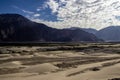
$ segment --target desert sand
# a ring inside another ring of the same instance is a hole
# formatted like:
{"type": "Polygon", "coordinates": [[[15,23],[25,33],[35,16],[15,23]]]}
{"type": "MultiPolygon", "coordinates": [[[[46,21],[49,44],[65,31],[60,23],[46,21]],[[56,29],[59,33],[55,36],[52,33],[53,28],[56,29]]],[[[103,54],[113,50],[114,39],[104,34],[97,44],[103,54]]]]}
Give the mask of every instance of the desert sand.
{"type": "Polygon", "coordinates": [[[0,47],[1,52],[0,57],[0,80],[112,80],[116,78],[119,78],[119,80],[120,80],[120,54],[119,53],[120,49],[120,45],[118,44],[101,44],[103,43],[97,44],[92,44],[88,43],[86,44],[81,44],[77,45],[77,46],[73,44],[72,46],[65,45],[59,46],[41,46],[34,46],[30,47],[26,46],[10,46],[8,47],[4,46],[0,47]],[[4,49],[4,51],[2,54],[2,50],[4,49]],[[61,48],[62,46],[62,50],[61,48]]]}

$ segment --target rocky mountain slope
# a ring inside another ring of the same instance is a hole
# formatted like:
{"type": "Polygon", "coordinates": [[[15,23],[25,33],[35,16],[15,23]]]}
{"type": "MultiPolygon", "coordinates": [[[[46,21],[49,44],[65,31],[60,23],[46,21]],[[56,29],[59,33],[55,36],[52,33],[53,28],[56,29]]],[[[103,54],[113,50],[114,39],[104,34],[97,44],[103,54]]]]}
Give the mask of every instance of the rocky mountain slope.
{"type": "Polygon", "coordinates": [[[65,29],[57,29],[49,27],[41,23],[37,23],[29,20],[23,16],[18,14],[1,14],[0,17],[0,41],[6,41],[10,42],[9,41],[13,42],[16,41],[20,42],[27,41],[31,41],[48,42],[74,42],[78,41],[76,42],[85,41],[90,41],[90,42],[92,41],[97,42],[95,41],[100,41],[96,36],[90,33],[84,31],[80,29],[76,30],[78,29],[73,30],[65,29]]]}

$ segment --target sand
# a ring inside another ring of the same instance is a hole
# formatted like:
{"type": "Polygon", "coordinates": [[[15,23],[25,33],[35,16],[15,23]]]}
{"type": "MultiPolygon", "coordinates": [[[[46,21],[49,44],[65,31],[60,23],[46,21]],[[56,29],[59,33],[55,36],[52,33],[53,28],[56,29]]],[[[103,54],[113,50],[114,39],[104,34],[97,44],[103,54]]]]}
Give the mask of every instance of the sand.
{"type": "Polygon", "coordinates": [[[0,54],[0,70],[4,72],[0,74],[0,80],[106,80],[114,78],[120,78],[120,56],[119,51],[120,49],[118,44],[117,48],[115,45],[115,48],[112,48],[108,45],[101,49],[102,48],[98,49],[98,48],[93,49],[94,47],[90,49],[86,48],[86,50],[79,51],[77,48],[78,51],[74,50],[64,50],[50,51],[53,49],[55,48],[53,47],[31,47],[9,47],[8,46],[6,50],[10,49],[9,50],[14,52],[14,50],[17,51],[17,49],[19,53],[9,54],[0,54]],[[44,51],[47,49],[52,49],[49,51],[44,51]],[[56,65],[58,64],[62,65],[60,66],[56,65]],[[107,64],[107,66],[106,66],[102,64],[107,64]],[[15,68],[15,72],[10,70],[14,70],[15,68]],[[96,68],[99,70],[94,70],[96,68]],[[43,51],[40,50],[43,48],[43,51]],[[92,49],[91,53],[90,51],[92,49]],[[117,54],[115,52],[116,50],[117,54]]]}
{"type": "Polygon", "coordinates": [[[26,67],[20,64],[23,64],[19,61],[12,61],[14,62],[9,62],[1,64],[0,63],[0,68],[15,68],[24,67],[26,67]]]}
{"type": "Polygon", "coordinates": [[[114,78],[120,78],[120,64],[118,64],[116,65],[104,68],[99,71],[93,72],[95,71],[91,71],[84,73],[83,74],[70,77],[69,80],[106,80],[114,78]]]}
{"type": "Polygon", "coordinates": [[[47,72],[56,71],[58,68],[52,64],[48,63],[44,63],[42,64],[30,66],[22,70],[24,72],[33,73],[37,73],[42,74],[47,72]]]}
{"type": "MultiPolygon", "coordinates": [[[[36,73],[40,73],[49,72],[57,69],[59,68],[57,68],[51,64],[47,63],[42,64],[33,66],[26,68],[23,70],[24,72],[20,74],[14,74],[14,77],[13,75],[13,74],[11,74],[13,77],[5,78],[5,74],[4,76],[0,76],[1,79],[4,80],[108,80],[108,79],[120,77],[120,64],[118,64],[111,66],[103,68],[102,68],[98,71],[92,71],[88,70],[83,73],[79,74],[78,74],[71,76],[68,77],[67,75],[80,71],[94,67],[100,66],[104,63],[113,62],[117,60],[110,60],[112,61],[108,61],[96,63],[88,64],[77,67],[79,68],[74,68],[63,71],[62,71],[55,73],[49,73],[44,75],[43,73],[43,75],[37,74],[33,74],[36,73]],[[25,73],[28,72],[28,74],[25,73]],[[33,76],[28,76],[31,75],[33,76]],[[20,76],[21,74],[21,78],[20,76]]],[[[6,76],[8,76],[7,74],[6,76]]]]}

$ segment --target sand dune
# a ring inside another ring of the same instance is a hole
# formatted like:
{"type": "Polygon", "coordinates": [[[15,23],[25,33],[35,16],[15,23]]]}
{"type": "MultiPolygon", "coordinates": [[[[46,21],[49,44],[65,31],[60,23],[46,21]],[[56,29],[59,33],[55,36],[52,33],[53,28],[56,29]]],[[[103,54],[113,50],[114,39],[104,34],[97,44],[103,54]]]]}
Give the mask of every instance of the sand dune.
{"type": "Polygon", "coordinates": [[[0,68],[15,68],[24,67],[26,67],[20,64],[23,64],[19,61],[12,61],[14,62],[9,62],[1,64],[0,63],[0,68]]]}
{"type": "Polygon", "coordinates": [[[99,71],[91,71],[78,75],[73,76],[68,78],[70,80],[106,80],[114,78],[119,78],[120,76],[119,72],[120,74],[120,64],[118,64],[116,65],[104,68],[99,71]]]}
{"type": "Polygon", "coordinates": [[[26,68],[22,70],[23,72],[36,73],[42,74],[48,72],[54,71],[58,69],[57,67],[49,63],[44,63],[42,64],[34,65],[26,68]]]}
{"type": "MultiPolygon", "coordinates": [[[[74,73],[78,71],[80,71],[94,67],[101,66],[103,65],[101,64],[110,63],[110,62],[113,63],[115,61],[120,61],[118,60],[110,60],[112,61],[108,61],[95,63],[83,65],[81,65],[77,68],[73,68],[63,71],[62,71],[55,73],[51,73],[43,75],[38,75],[46,72],[48,72],[53,71],[57,69],[59,69],[49,63],[39,64],[41,65],[35,65],[24,69],[23,72],[22,74],[21,72],[21,76],[20,78],[20,74],[16,74],[15,72],[14,77],[13,74],[10,75],[13,76],[13,77],[5,78],[5,74],[4,76],[0,76],[2,80],[106,80],[114,78],[120,77],[119,70],[120,72],[120,64],[113,65],[103,68],[102,68],[98,71],[93,71],[89,70],[84,72],[80,74],[78,74],[71,76],[66,76],[73,73],[74,73]],[[38,74],[33,74],[35,73],[40,73],[38,74]],[[28,72],[28,74],[25,73],[28,72]],[[31,75],[33,76],[30,76],[31,75]]],[[[7,74],[6,76],[8,76],[7,74]]]]}
{"type": "Polygon", "coordinates": [[[84,47],[80,45],[76,46],[76,45],[71,46],[67,46],[71,48],[65,48],[65,50],[63,45],[63,50],[60,49],[55,46],[51,46],[35,47],[14,47],[16,46],[10,47],[2,47],[1,51],[3,49],[10,52],[10,54],[0,54],[0,80],[107,80],[115,78],[120,78],[120,46],[118,45],[115,46],[111,44],[93,44],[86,43],[81,45],[85,45],[85,47],[84,47]],[[86,46],[86,44],[89,44],[89,45],[86,46]]]}

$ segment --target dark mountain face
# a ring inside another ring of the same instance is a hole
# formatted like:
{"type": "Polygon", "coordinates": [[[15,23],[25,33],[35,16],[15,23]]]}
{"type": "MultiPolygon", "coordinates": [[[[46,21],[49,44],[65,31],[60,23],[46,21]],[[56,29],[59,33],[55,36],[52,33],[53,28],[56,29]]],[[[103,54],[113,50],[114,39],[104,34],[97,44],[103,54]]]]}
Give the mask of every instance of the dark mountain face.
{"type": "Polygon", "coordinates": [[[87,29],[83,28],[82,30],[83,30],[89,33],[96,34],[97,32],[97,30],[96,29],[88,28],[87,29]]]}
{"type": "Polygon", "coordinates": [[[65,29],[64,30],[65,32],[68,31],[68,35],[66,36],[70,36],[68,37],[72,39],[72,41],[97,41],[98,39],[96,36],[90,33],[84,31],[80,29],[71,30],[65,29]]]}
{"type": "MultiPolygon", "coordinates": [[[[4,14],[0,15],[0,37],[1,35],[0,39],[3,41],[28,41],[37,40],[37,35],[36,31],[37,29],[35,31],[34,27],[37,28],[37,25],[37,24],[31,21],[30,21],[22,16],[17,14],[4,14]]],[[[39,25],[43,26],[42,24],[39,25]]]]}
{"type": "Polygon", "coordinates": [[[17,41],[21,41],[19,42],[26,41],[33,41],[50,42],[66,42],[70,41],[68,42],[75,41],[99,41],[99,39],[95,36],[94,35],[84,31],[80,29],[76,30],[62,29],[62,30],[51,28],[43,24],[33,22],[22,16],[18,14],[1,14],[0,17],[0,40],[3,41],[12,41],[10,42],[17,41]]]}
{"type": "Polygon", "coordinates": [[[76,27],[72,27],[67,29],[73,30],[80,29],[89,33],[96,34],[97,32],[97,30],[96,29],[88,28],[82,28],[76,27]]]}
{"type": "Polygon", "coordinates": [[[105,28],[101,30],[96,33],[96,36],[106,41],[114,41],[112,42],[120,41],[120,26],[112,26],[105,28]]]}

